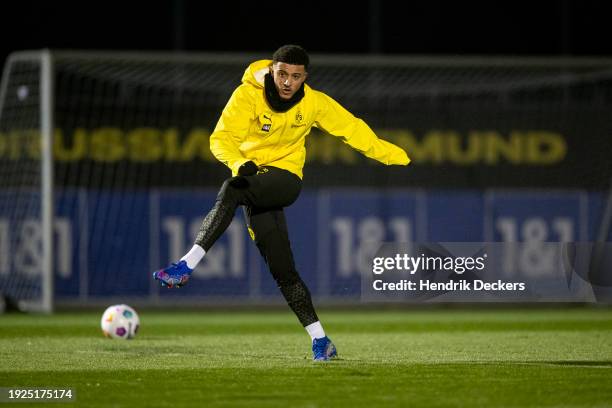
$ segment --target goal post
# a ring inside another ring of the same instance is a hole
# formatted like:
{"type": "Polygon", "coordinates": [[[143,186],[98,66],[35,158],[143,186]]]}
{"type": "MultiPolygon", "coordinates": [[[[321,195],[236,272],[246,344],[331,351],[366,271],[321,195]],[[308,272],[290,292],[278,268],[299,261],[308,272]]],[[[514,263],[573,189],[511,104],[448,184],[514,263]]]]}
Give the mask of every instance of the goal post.
{"type": "Polygon", "coordinates": [[[42,311],[49,312],[53,310],[54,273],[53,248],[54,202],[53,140],[54,132],[54,124],[53,115],[54,111],[53,100],[53,61],[51,51],[43,50],[40,55],[41,61],[41,75],[40,109],[41,121],[40,125],[41,141],[41,190],[42,210],[41,214],[42,236],[42,292],[41,307],[42,311]]]}

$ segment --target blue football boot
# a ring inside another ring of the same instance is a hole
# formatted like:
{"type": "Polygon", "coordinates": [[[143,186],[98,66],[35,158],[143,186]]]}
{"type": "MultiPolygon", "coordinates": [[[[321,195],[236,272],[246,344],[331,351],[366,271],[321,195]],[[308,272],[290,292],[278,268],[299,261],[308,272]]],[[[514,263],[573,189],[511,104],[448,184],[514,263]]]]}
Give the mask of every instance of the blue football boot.
{"type": "Polygon", "coordinates": [[[326,336],[322,338],[314,339],[312,344],[313,358],[316,361],[326,361],[331,359],[337,357],[337,352],[336,348],[329,338],[326,336]]]}
{"type": "Polygon", "coordinates": [[[185,285],[188,281],[190,277],[193,270],[188,267],[186,261],[182,260],[177,263],[173,263],[169,266],[161,270],[159,270],[153,273],[153,278],[160,281],[162,286],[166,286],[169,288],[177,287],[181,287],[185,285]]]}

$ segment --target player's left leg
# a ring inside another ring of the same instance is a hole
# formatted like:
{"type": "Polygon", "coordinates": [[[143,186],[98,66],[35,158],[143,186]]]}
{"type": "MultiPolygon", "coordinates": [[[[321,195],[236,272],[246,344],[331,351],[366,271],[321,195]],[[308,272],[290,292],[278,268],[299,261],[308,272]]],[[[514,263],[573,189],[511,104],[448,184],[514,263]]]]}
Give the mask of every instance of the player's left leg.
{"type": "Polygon", "coordinates": [[[338,356],[335,347],[326,335],[313,306],[310,292],[295,268],[294,258],[291,250],[285,216],[282,208],[271,210],[258,209],[253,207],[245,207],[248,228],[251,235],[270,270],[271,273],[288,304],[310,336],[312,341],[312,349],[315,360],[326,360],[338,356]]]}

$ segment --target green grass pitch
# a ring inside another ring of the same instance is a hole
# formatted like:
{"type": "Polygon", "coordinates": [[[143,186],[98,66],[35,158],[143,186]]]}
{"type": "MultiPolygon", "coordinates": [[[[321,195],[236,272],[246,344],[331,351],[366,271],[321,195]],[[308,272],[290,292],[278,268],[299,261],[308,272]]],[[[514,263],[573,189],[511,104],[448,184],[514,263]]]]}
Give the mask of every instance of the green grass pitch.
{"type": "Polygon", "coordinates": [[[337,345],[341,359],[326,363],[311,362],[308,336],[289,312],[190,312],[162,313],[140,309],[141,333],[131,342],[103,338],[99,326],[100,313],[59,313],[51,316],[15,315],[0,316],[0,387],[71,387],[76,390],[77,401],[66,406],[107,407],[159,406],[330,407],[417,406],[430,407],[612,407],[612,308],[517,309],[452,309],[427,310],[321,311],[320,316],[328,333],[337,345]]]}

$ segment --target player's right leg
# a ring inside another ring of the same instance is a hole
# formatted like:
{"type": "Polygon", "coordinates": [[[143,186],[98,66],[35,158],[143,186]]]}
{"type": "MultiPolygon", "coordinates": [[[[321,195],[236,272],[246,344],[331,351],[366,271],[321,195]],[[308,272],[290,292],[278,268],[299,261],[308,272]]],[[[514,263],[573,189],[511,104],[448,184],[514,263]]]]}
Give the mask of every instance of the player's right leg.
{"type": "Polygon", "coordinates": [[[198,233],[194,246],[181,260],[153,273],[154,279],[159,280],[162,285],[170,288],[184,286],[188,281],[194,268],[213,244],[218,239],[231,223],[238,205],[248,202],[253,193],[248,190],[250,185],[246,177],[238,176],[225,180],[217,196],[214,206],[205,217],[198,233]]]}
{"type": "Polygon", "coordinates": [[[185,285],[189,279],[194,268],[232,222],[237,206],[242,205],[268,207],[279,207],[290,205],[298,197],[301,187],[301,181],[299,177],[285,170],[272,167],[263,167],[258,174],[251,176],[239,176],[228,179],[224,182],[217,196],[215,204],[205,217],[199,230],[193,247],[181,260],[153,273],[153,277],[161,282],[162,286],[177,287],[185,285]]]}

